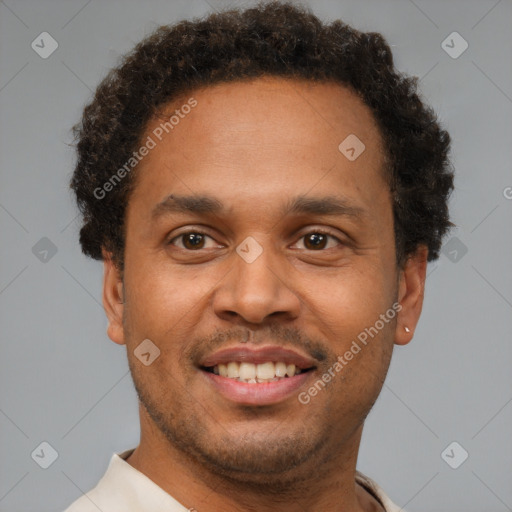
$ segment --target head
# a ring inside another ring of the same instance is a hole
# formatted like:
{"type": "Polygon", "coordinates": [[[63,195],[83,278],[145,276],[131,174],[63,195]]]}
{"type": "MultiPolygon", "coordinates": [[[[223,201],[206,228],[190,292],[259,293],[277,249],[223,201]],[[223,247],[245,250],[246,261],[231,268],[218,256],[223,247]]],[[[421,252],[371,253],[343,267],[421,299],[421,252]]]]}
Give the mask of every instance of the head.
{"type": "Polygon", "coordinates": [[[312,14],[288,4],[270,2],[251,9],[211,15],[207,19],[162,27],[138,45],[101,83],[76,128],[78,160],[71,184],[84,217],[79,239],[84,253],[105,263],[104,303],[109,322],[108,334],[115,343],[126,344],[131,371],[146,421],[172,447],[212,471],[243,482],[285,482],[305,478],[312,465],[329,459],[360,434],[361,427],[383,385],[394,345],[409,343],[421,312],[427,261],[436,259],[449,223],[447,201],[454,182],[448,159],[449,137],[417,94],[415,79],[396,72],[388,45],[380,34],[360,32],[338,21],[325,25],[312,14]],[[244,347],[256,350],[272,345],[282,347],[308,360],[296,391],[264,403],[248,396],[236,399],[212,381],[219,351],[244,347]],[[148,339],[151,364],[144,365],[136,348],[148,339]]]}

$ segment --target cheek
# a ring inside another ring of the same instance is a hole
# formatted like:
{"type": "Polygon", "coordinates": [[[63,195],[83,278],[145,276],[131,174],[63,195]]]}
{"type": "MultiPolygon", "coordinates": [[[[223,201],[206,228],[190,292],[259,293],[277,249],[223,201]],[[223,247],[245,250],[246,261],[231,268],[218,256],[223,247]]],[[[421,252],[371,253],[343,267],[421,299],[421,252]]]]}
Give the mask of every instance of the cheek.
{"type": "Polygon", "coordinates": [[[396,311],[393,307],[395,300],[393,288],[387,281],[382,271],[371,271],[371,267],[366,267],[364,272],[352,269],[335,278],[326,279],[317,289],[314,309],[308,313],[312,316],[304,322],[316,325],[322,336],[328,341],[334,357],[321,371],[335,374],[334,389],[341,389],[357,391],[356,395],[364,388],[369,397],[378,394],[388,367],[393,346],[396,311]],[[323,293],[318,292],[323,289],[323,293]]]}
{"type": "Polygon", "coordinates": [[[362,274],[354,273],[336,281],[336,285],[332,285],[330,292],[320,295],[317,302],[318,309],[312,315],[310,321],[318,323],[323,335],[330,343],[334,357],[321,370],[320,378],[327,373],[326,378],[331,380],[331,391],[329,399],[336,410],[341,402],[345,403],[345,411],[352,411],[358,416],[365,415],[379,394],[388,369],[393,347],[396,311],[393,293],[381,275],[366,273],[362,274]]]}
{"type": "Polygon", "coordinates": [[[189,314],[193,314],[195,308],[206,296],[211,287],[208,279],[200,279],[193,275],[185,269],[178,269],[155,264],[149,269],[142,267],[126,275],[127,288],[134,290],[129,298],[132,305],[136,305],[135,315],[142,321],[158,323],[169,323],[189,314]]]}
{"type": "Polygon", "coordinates": [[[177,376],[176,366],[186,368],[184,357],[188,346],[197,336],[197,328],[207,308],[211,291],[220,278],[215,277],[214,272],[202,271],[201,275],[190,268],[177,269],[171,267],[165,262],[159,265],[155,262],[151,265],[147,264],[126,268],[125,279],[127,294],[124,322],[126,344],[132,352],[141,341],[147,338],[153,341],[160,349],[160,357],[154,362],[156,369],[161,365],[177,376]]]}
{"type": "MultiPolygon", "coordinates": [[[[356,335],[361,330],[374,324],[379,318],[393,303],[393,292],[382,271],[373,271],[367,267],[360,271],[354,268],[338,269],[336,274],[330,274],[319,275],[308,284],[304,282],[306,289],[314,290],[305,301],[313,306],[314,311],[325,323],[327,328],[338,334],[337,338],[342,340],[348,335],[356,335]]],[[[333,338],[332,333],[330,337],[326,332],[327,338],[333,338]]]]}

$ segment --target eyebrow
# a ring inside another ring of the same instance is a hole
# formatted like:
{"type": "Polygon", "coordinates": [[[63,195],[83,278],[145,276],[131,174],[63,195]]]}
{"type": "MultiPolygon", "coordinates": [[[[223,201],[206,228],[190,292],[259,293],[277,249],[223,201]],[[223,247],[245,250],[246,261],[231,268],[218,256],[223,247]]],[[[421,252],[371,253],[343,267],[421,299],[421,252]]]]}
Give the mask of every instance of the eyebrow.
{"type": "Polygon", "coordinates": [[[288,213],[297,214],[322,215],[331,216],[349,216],[357,218],[363,217],[366,212],[363,208],[354,204],[351,199],[333,196],[319,197],[312,197],[300,196],[291,201],[291,202],[286,210],[288,213]]]}
{"type": "Polygon", "coordinates": [[[185,213],[210,214],[220,212],[223,208],[222,203],[216,199],[208,196],[180,196],[171,194],[155,206],[151,215],[154,220],[166,214],[175,213],[185,213]]]}
{"type": "MultiPolygon", "coordinates": [[[[366,211],[347,198],[334,196],[318,197],[314,197],[298,196],[289,202],[282,212],[286,215],[295,214],[301,214],[325,216],[350,216],[359,219],[365,215],[366,211]]],[[[168,196],[155,206],[151,214],[153,221],[167,214],[178,213],[184,213],[204,215],[220,213],[224,209],[224,205],[218,200],[210,196],[200,196],[196,195],[186,196],[181,196],[173,194],[168,196]]]]}

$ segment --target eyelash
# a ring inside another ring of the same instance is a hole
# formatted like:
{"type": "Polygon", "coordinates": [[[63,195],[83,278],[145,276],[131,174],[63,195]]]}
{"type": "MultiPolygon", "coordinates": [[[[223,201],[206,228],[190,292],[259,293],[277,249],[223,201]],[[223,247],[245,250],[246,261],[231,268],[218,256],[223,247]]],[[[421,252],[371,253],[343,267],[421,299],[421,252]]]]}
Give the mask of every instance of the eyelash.
{"type": "MultiPolygon", "coordinates": [[[[330,239],[334,240],[340,245],[344,245],[342,241],[337,237],[325,230],[319,229],[315,229],[304,234],[297,240],[303,240],[307,235],[317,234],[324,235],[330,239]]],[[[214,241],[214,238],[207,234],[201,231],[197,230],[190,230],[182,233],[174,237],[168,241],[168,245],[176,245],[173,243],[177,240],[183,240],[183,237],[187,235],[194,234],[201,235],[210,239],[214,241]]],[[[183,247],[179,247],[179,249],[191,252],[197,252],[203,248],[195,250],[197,251],[183,247]]],[[[309,249],[312,252],[319,252],[327,250],[325,249],[321,249],[316,251],[309,249]]]]}

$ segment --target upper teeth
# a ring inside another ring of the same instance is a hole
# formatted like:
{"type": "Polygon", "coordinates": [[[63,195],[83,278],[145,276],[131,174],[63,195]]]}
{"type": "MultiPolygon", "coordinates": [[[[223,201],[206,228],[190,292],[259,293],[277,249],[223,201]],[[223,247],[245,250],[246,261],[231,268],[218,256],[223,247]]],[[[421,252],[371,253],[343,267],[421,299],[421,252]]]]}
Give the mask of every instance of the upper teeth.
{"type": "Polygon", "coordinates": [[[251,383],[274,381],[287,376],[292,377],[302,371],[293,364],[286,364],[283,362],[267,362],[260,364],[255,364],[247,362],[240,362],[233,361],[226,364],[219,364],[213,367],[214,373],[224,377],[232,378],[251,383]]]}

